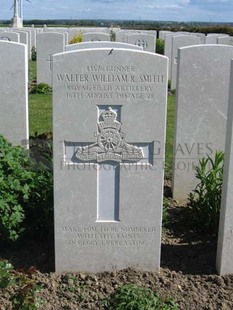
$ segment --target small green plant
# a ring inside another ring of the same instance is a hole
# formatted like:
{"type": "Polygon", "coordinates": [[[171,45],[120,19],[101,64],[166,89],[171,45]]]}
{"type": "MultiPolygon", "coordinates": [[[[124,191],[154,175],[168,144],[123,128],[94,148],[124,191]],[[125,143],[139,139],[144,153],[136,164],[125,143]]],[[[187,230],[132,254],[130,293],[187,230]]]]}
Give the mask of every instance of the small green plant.
{"type": "Polygon", "coordinates": [[[32,61],[36,61],[37,57],[36,47],[35,49],[34,45],[31,50],[31,59],[32,61]]]}
{"type": "Polygon", "coordinates": [[[84,286],[84,285],[79,283],[77,275],[68,274],[64,274],[61,279],[61,283],[58,288],[58,292],[57,293],[59,297],[63,298],[63,297],[67,298],[67,296],[74,299],[78,302],[80,302],[84,300],[84,298],[81,294],[80,291],[84,286]]]}
{"type": "Polygon", "coordinates": [[[164,40],[158,39],[156,41],[156,53],[163,55],[164,55],[164,40]]]}
{"type": "Polygon", "coordinates": [[[112,41],[116,41],[116,33],[112,30],[110,30],[110,40],[112,41]]]}
{"type": "Polygon", "coordinates": [[[221,197],[223,177],[223,173],[224,153],[221,151],[217,151],[213,160],[211,157],[204,158],[199,161],[199,165],[195,167],[196,177],[199,181],[194,191],[189,194],[189,205],[193,211],[193,216],[194,224],[210,233],[212,232],[217,233],[219,220],[220,211],[221,203],[221,197]]]}
{"type": "Polygon", "coordinates": [[[170,300],[162,301],[151,289],[142,287],[132,284],[127,284],[117,288],[115,292],[108,297],[104,302],[105,308],[109,310],[167,310],[176,310],[178,309],[174,302],[170,300]]]}
{"type": "Polygon", "coordinates": [[[32,276],[37,271],[33,268],[30,268],[27,272],[15,271],[13,265],[6,260],[0,260],[0,288],[2,289],[10,287],[14,288],[14,292],[11,296],[10,300],[12,303],[12,309],[17,310],[36,310],[45,303],[43,299],[38,296],[39,291],[43,288],[41,287],[32,276]]]}
{"type": "Polygon", "coordinates": [[[51,227],[53,207],[53,184],[52,171],[48,170],[41,162],[37,162],[29,157],[27,152],[21,146],[12,146],[4,137],[0,136],[0,241],[15,241],[21,237],[24,233],[28,233],[37,235],[39,231],[45,231],[46,235],[46,228],[51,227]]]}
{"type": "Polygon", "coordinates": [[[14,283],[15,285],[15,280],[14,276],[13,269],[14,268],[12,264],[6,260],[1,260],[0,263],[0,288],[3,289],[13,285],[14,283]]]}
{"type": "Polygon", "coordinates": [[[42,286],[37,283],[35,279],[32,278],[32,274],[36,272],[35,271],[33,268],[29,269],[27,273],[20,272],[15,272],[15,275],[14,275],[17,287],[15,292],[11,297],[10,299],[14,310],[36,310],[40,308],[41,306],[45,304],[45,301],[37,294],[41,291],[42,287],[42,286]]]}
{"type": "Polygon", "coordinates": [[[33,93],[40,94],[50,94],[52,91],[52,89],[48,84],[44,83],[38,83],[40,84],[33,85],[30,89],[30,93],[35,94],[33,93]]]}
{"type": "Polygon", "coordinates": [[[82,33],[79,33],[79,34],[73,37],[69,42],[69,44],[81,43],[82,41],[82,33]]]}

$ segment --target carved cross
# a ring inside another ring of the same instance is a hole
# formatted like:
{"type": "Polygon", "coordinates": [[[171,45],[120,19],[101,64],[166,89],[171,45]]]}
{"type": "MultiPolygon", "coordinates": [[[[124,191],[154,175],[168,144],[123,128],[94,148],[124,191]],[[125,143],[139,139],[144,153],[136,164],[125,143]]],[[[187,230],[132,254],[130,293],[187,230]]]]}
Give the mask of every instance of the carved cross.
{"type": "Polygon", "coordinates": [[[50,70],[52,70],[52,63],[53,59],[52,58],[52,54],[50,54],[49,57],[49,59],[46,59],[46,62],[50,62],[50,70]]]}
{"type": "Polygon", "coordinates": [[[102,222],[107,221],[105,222],[119,221],[119,191],[120,171],[120,167],[122,164],[126,165],[139,162],[144,163],[149,163],[148,151],[144,152],[144,149],[149,150],[149,144],[143,143],[130,144],[125,141],[124,135],[121,131],[121,123],[119,118],[121,106],[115,106],[115,108],[105,106],[100,108],[98,106],[99,114],[99,120],[97,123],[98,131],[96,134],[96,142],[90,144],[86,143],[77,143],[73,157],[74,162],[81,163],[87,163],[101,165],[97,170],[97,221],[102,222]]]}

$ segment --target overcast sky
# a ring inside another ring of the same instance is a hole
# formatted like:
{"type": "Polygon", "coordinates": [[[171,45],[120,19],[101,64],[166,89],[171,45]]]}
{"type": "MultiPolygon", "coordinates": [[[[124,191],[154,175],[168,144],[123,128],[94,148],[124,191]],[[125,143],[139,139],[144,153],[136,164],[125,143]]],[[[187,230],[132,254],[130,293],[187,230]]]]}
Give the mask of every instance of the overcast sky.
{"type": "MultiPolygon", "coordinates": [[[[233,0],[170,0],[166,1],[162,0],[30,0],[31,4],[25,0],[21,0],[24,1],[24,19],[122,19],[143,20],[184,21],[233,22],[233,0]]],[[[13,12],[10,8],[13,4],[13,0],[0,0],[0,19],[11,19],[13,12]]]]}

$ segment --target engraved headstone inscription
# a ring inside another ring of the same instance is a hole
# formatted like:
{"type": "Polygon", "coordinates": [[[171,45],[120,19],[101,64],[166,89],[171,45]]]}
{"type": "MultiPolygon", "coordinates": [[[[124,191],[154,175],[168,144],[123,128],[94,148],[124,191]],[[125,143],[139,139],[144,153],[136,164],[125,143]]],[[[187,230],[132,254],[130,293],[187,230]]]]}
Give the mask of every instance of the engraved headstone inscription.
{"type": "Polygon", "coordinates": [[[83,271],[96,272],[117,270],[129,267],[146,270],[158,271],[160,263],[161,219],[163,184],[163,170],[167,75],[167,57],[137,50],[130,50],[115,48],[99,48],[74,51],[53,55],[53,74],[54,189],[55,199],[55,241],[56,271],[83,271]]]}

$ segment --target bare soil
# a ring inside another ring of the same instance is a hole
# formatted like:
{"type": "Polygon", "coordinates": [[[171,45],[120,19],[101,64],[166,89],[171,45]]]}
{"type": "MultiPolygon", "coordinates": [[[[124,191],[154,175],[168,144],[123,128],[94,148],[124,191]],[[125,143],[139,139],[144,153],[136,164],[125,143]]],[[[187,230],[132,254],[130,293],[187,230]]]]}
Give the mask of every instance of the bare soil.
{"type": "MultiPolygon", "coordinates": [[[[131,283],[150,288],[163,298],[171,297],[178,305],[180,309],[185,309],[190,310],[195,309],[218,310],[233,309],[233,275],[223,276],[218,276],[215,269],[216,247],[216,237],[206,235],[200,232],[193,231],[190,227],[188,217],[188,207],[179,205],[177,202],[171,200],[171,206],[169,210],[171,221],[163,235],[162,242],[161,270],[159,274],[151,272],[139,272],[132,269],[128,269],[115,272],[107,272],[99,274],[75,273],[77,274],[58,274],[54,272],[54,250],[52,244],[28,243],[18,249],[2,249],[0,258],[8,259],[16,268],[20,268],[26,270],[32,266],[36,267],[36,272],[31,276],[43,287],[39,294],[47,302],[41,307],[45,310],[53,309],[55,310],[64,309],[104,309],[102,300],[111,294],[115,289],[123,284],[131,283]]],[[[14,292],[12,288],[1,289],[0,296],[0,310],[8,310],[12,309],[10,298],[14,292]]],[[[165,194],[169,196],[169,186],[165,186],[165,194]]]]}

